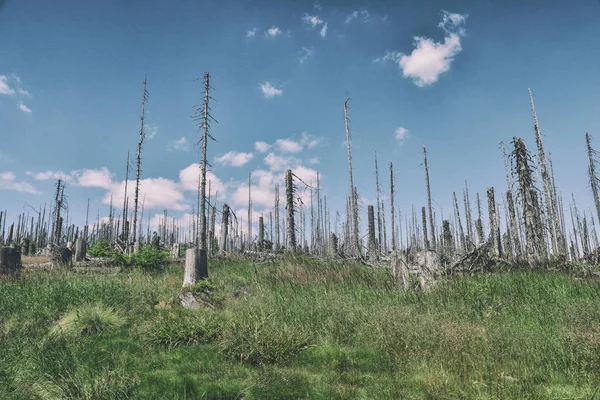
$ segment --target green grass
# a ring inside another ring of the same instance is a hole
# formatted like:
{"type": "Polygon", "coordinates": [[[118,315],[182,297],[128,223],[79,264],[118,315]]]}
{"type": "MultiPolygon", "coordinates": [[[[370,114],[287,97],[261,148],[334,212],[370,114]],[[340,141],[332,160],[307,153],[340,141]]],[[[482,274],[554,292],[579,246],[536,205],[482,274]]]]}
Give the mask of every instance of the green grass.
{"type": "Polygon", "coordinates": [[[18,281],[0,280],[0,399],[475,399],[591,399],[600,385],[600,284],[595,280],[576,279],[560,273],[516,272],[457,278],[445,282],[426,293],[396,290],[388,271],[307,259],[282,261],[261,263],[211,261],[210,266],[211,282],[194,288],[220,304],[214,309],[184,310],[175,302],[183,281],[182,267],[170,266],[163,272],[150,274],[128,269],[100,272],[46,271],[26,272],[18,281]]]}

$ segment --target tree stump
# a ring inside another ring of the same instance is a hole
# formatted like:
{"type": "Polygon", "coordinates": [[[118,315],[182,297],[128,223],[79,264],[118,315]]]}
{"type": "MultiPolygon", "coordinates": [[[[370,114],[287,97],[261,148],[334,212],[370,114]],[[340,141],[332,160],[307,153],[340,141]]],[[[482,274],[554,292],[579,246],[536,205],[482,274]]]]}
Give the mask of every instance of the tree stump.
{"type": "Polygon", "coordinates": [[[395,251],[391,253],[391,261],[392,273],[395,283],[405,289],[408,287],[408,269],[406,261],[403,257],[399,252],[395,251]]]}
{"type": "Polygon", "coordinates": [[[85,241],[81,238],[76,239],[75,250],[75,260],[76,262],[80,262],[85,260],[86,252],[86,245],[85,241]]]}
{"type": "Polygon", "coordinates": [[[180,245],[179,243],[175,243],[172,245],[171,252],[171,258],[174,259],[178,259],[179,257],[180,249],[180,245]]]}
{"type": "Polygon", "coordinates": [[[51,251],[50,258],[52,263],[58,265],[66,266],[70,266],[72,261],[72,251],[66,247],[54,246],[51,251]]]}
{"type": "Polygon", "coordinates": [[[20,273],[22,267],[21,260],[21,253],[18,249],[7,247],[3,247],[5,248],[0,248],[0,275],[15,275],[20,273]]]}

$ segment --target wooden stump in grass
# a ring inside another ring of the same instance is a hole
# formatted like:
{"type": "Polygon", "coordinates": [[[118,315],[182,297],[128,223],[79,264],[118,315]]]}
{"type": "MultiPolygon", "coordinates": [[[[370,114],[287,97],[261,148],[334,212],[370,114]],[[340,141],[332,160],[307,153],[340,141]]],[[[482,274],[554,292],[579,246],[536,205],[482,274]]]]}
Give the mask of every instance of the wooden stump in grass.
{"type": "Polygon", "coordinates": [[[207,250],[199,250],[196,248],[186,249],[185,267],[183,287],[196,285],[196,284],[199,279],[205,279],[208,277],[207,262],[207,250]]]}
{"type": "Polygon", "coordinates": [[[69,248],[65,247],[58,246],[54,246],[51,251],[50,257],[51,261],[54,265],[70,266],[72,262],[72,257],[73,253],[69,248]]]}
{"type": "Polygon", "coordinates": [[[4,247],[0,249],[0,275],[15,275],[19,273],[22,267],[21,260],[21,253],[17,248],[4,247]]]}
{"type": "Polygon", "coordinates": [[[86,252],[86,245],[85,241],[81,238],[76,239],[75,250],[75,260],[76,262],[80,262],[85,260],[86,252]]]}
{"type": "Polygon", "coordinates": [[[400,286],[405,289],[408,287],[408,269],[406,261],[403,255],[399,251],[394,251],[391,255],[391,260],[392,274],[396,285],[400,286]]]}

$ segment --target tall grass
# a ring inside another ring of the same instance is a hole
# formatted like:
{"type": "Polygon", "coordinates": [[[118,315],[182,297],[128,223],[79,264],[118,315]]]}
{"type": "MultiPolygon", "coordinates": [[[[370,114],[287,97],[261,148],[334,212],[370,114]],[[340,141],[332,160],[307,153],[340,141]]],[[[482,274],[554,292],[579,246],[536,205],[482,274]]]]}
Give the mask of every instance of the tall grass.
{"type": "Polygon", "coordinates": [[[108,271],[100,273],[41,271],[27,273],[18,281],[0,281],[0,399],[119,399],[233,399],[237,398],[396,399],[469,398],[479,399],[532,398],[591,398],[600,381],[600,298],[597,281],[577,279],[558,273],[526,272],[493,274],[450,279],[425,293],[414,290],[398,291],[388,271],[334,262],[291,258],[267,263],[211,262],[212,294],[223,302],[223,307],[193,311],[180,309],[176,301],[183,271],[172,265],[160,274],[147,274],[138,270],[108,271]]]}

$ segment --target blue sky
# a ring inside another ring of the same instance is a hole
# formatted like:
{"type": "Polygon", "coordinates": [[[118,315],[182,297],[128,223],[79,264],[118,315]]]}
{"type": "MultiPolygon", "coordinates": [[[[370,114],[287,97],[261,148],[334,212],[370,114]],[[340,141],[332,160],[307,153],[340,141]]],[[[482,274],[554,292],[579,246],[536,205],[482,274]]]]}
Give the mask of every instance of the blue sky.
{"type": "Polygon", "coordinates": [[[71,216],[82,224],[88,196],[91,200],[92,215],[106,215],[111,192],[116,204],[122,204],[124,172],[127,150],[136,151],[142,82],[148,76],[147,139],[143,156],[142,193],[146,193],[146,207],[153,216],[166,208],[179,218],[190,211],[193,203],[199,135],[192,119],[193,105],[201,101],[202,85],[195,79],[210,71],[214,90],[212,135],[218,140],[209,144],[213,186],[219,189],[219,197],[245,215],[247,173],[254,172],[255,216],[270,209],[272,185],[281,180],[284,169],[290,167],[308,181],[320,172],[331,209],[342,211],[348,190],[343,107],[349,96],[355,181],[367,205],[375,196],[373,158],[378,151],[383,185],[387,192],[389,161],[395,162],[397,202],[404,212],[426,204],[421,146],[428,146],[433,200],[449,215],[453,190],[460,194],[467,179],[473,197],[491,185],[504,192],[504,169],[498,141],[509,144],[514,135],[523,137],[531,150],[535,144],[527,88],[532,88],[547,151],[552,155],[558,188],[566,197],[573,193],[583,209],[592,205],[586,179],[585,131],[599,135],[600,2],[596,0],[562,1],[428,1],[336,1],[326,2],[230,1],[61,1],[5,0],[0,11],[0,207],[15,219],[26,203],[36,206],[50,202],[56,177],[66,178],[71,216]]]}

